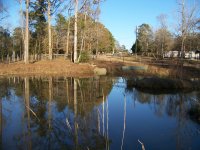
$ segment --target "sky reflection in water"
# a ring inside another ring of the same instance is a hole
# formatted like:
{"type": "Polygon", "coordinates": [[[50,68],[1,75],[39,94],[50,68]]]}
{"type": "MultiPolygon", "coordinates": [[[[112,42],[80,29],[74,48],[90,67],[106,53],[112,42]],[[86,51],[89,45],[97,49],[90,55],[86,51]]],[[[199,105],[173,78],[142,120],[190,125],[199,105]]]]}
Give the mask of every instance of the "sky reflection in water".
{"type": "Polygon", "coordinates": [[[0,92],[1,96],[0,111],[0,117],[1,149],[71,149],[84,150],[93,149],[97,150],[108,149],[114,150],[121,149],[142,149],[138,139],[144,143],[146,149],[151,150],[160,149],[164,150],[175,149],[189,149],[196,150],[200,149],[200,124],[196,121],[190,118],[188,112],[195,107],[200,105],[192,99],[200,99],[200,92],[154,95],[138,91],[132,87],[126,87],[128,80],[120,78],[100,77],[84,79],[64,78],[54,78],[50,77],[42,78],[36,78],[26,77],[24,78],[14,78],[0,79],[0,92]]]}

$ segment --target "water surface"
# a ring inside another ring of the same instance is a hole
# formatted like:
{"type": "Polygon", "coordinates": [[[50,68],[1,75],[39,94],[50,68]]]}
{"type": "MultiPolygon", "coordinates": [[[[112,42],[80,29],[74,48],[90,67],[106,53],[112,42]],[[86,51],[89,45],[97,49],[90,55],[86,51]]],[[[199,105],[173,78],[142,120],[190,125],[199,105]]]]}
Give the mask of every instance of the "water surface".
{"type": "Polygon", "coordinates": [[[122,78],[100,77],[84,79],[59,77],[61,78],[46,77],[44,78],[27,77],[23,78],[14,77],[12,78],[0,78],[0,135],[1,149],[60,149],[93,150],[116,150],[120,149],[127,150],[140,150],[142,147],[138,140],[143,142],[146,150],[200,150],[200,124],[189,116],[190,110],[196,107],[200,107],[197,100],[200,100],[200,92],[197,91],[188,93],[158,94],[154,95],[138,91],[132,87],[127,87],[128,80],[122,78]]]}

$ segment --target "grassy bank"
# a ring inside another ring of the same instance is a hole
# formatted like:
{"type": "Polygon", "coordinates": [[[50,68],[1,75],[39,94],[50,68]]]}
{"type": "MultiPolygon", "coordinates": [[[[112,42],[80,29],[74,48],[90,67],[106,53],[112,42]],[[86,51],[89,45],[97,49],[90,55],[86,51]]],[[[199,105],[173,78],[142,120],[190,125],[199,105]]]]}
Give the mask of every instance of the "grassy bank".
{"type": "Polygon", "coordinates": [[[40,61],[26,65],[22,62],[18,62],[9,64],[5,64],[1,63],[0,66],[0,76],[7,76],[12,75],[16,76],[27,75],[54,75],[74,77],[84,77],[95,76],[94,71],[95,67],[106,68],[107,75],[115,76],[120,77],[118,76],[127,77],[133,77],[140,76],[144,77],[179,78],[185,79],[198,78],[200,77],[200,70],[197,66],[200,64],[192,63],[184,65],[181,71],[178,62],[171,60],[165,60],[165,62],[153,62],[151,59],[149,60],[146,58],[142,60],[140,58],[136,59],[133,57],[128,57],[124,59],[113,56],[100,55],[97,60],[92,60],[88,63],[84,63],[76,64],[73,63],[68,60],[60,59],[56,59],[52,61],[44,60],[45,61],[40,61]],[[127,67],[128,68],[148,68],[146,69],[128,69],[122,70],[127,67]]]}
{"type": "Polygon", "coordinates": [[[18,76],[26,75],[30,76],[43,75],[55,75],[73,77],[80,77],[78,76],[86,77],[93,76],[94,74],[93,69],[94,69],[91,65],[87,64],[75,64],[69,61],[64,60],[60,59],[55,59],[57,60],[49,61],[41,61],[33,63],[28,64],[26,65],[22,62],[13,63],[9,64],[0,64],[0,75],[3,76],[9,76],[13,75],[18,76]]]}

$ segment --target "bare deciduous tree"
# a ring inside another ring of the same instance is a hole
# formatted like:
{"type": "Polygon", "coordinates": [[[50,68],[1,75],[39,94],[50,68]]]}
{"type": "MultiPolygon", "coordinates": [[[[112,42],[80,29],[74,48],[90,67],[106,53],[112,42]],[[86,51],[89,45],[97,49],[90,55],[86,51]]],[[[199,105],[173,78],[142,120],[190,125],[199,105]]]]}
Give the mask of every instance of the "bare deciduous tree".
{"type": "Polygon", "coordinates": [[[185,50],[184,49],[185,40],[186,40],[188,33],[190,33],[195,24],[196,20],[196,16],[197,6],[195,3],[193,6],[187,7],[186,5],[186,1],[184,0],[179,0],[178,5],[179,3],[180,8],[179,13],[180,13],[180,17],[179,30],[178,28],[181,38],[181,57],[182,59],[184,55],[183,55],[185,50]]]}
{"type": "Polygon", "coordinates": [[[68,15],[69,19],[68,20],[67,31],[67,35],[66,48],[66,54],[65,52],[66,56],[68,56],[69,52],[69,43],[70,35],[70,31],[71,17],[71,11],[72,7],[71,9],[72,5],[71,7],[71,1],[68,9],[68,15]]]}
{"type": "Polygon", "coordinates": [[[29,62],[29,0],[26,0],[26,22],[25,37],[25,41],[24,46],[25,44],[24,49],[25,47],[24,52],[24,60],[25,64],[28,64],[29,62]]]}
{"type": "MultiPolygon", "coordinates": [[[[25,37],[24,32],[24,16],[22,6],[22,0],[16,0],[19,2],[20,6],[20,15],[21,29],[22,43],[26,42],[24,41],[25,39],[24,35],[25,37]]],[[[20,49],[23,49],[23,46],[26,44],[22,44],[21,46],[22,48],[20,49]]],[[[21,56],[20,54],[20,58],[21,60],[21,56]]]]}
{"type": "Polygon", "coordinates": [[[51,32],[51,4],[50,0],[48,0],[48,12],[47,10],[48,18],[48,40],[49,40],[48,44],[49,54],[49,60],[52,60],[52,47],[51,32]]]}
{"type": "Polygon", "coordinates": [[[77,63],[78,59],[77,61],[78,56],[77,51],[77,24],[78,10],[78,0],[74,0],[75,9],[75,13],[74,26],[74,62],[77,63]]]}
{"type": "Polygon", "coordinates": [[[53,58],[52,42],[52,34],[51,23],[51,19],[53,14],[56,13],[57,10],[62,2],[61,0],[48,0],[47,14],[48,18],[48,44],[49,56],[49,60],[52,60],[53,58]]]}
{"type": "MultiPolygon", "coordinates": [[[[160,28],[155,32],[155,39],[157,50],[160,50],[161,48],[161,52],[160,54],[163,58],[164,56],[164,51],[166,51],[170,50],[170,49],[172,46],[172,36],[170,32],[168,31],[166,17],[167,19],[167,16],[163,14],[162,14],[158,16],[157,19],[160,24],[160,28]]],[[[156,52],[159,53],[159,51],[156,52]]]]}
{"type": "Polygon", "coordinates": [[[0,22],[6,18],[8,16],[7,11],[7,10],[4,5],[2,0],[0,0],[0,22]]]}
{"type": "Polygon", "coordinates": [[[99,43],[99,38],[98,40],[99,34],[99,30],[97,24],[99,22],[100,8],[100,0],[94,0],[93,4],[94,2],[94,6],[95,4],[97,6],[95,12],[94,13],[95,17],[94,15],[95,19],[96,25],[96,53],[95,51],[96,54],[96,58],[98,55],[99,47],[98,49],[99,43]]]}

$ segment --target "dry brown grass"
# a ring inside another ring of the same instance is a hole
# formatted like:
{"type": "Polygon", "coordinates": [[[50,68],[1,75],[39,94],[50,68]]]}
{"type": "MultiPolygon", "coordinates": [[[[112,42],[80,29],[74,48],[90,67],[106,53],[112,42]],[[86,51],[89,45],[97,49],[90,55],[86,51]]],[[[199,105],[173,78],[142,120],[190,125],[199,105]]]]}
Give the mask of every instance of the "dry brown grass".
{"type": "Polygon", "coordinates": [[[49,61],[45,60],[33,63],[28,64],[26,65],[22,62],[13,63],[9,64],[0,64],[0,75],[43,75],[55,75],[70,76],[68,77],[74,76],[72,77],[85,76],[83,77],[93,76],[93,67],[89,64],[75,64],[67,60],[59,59],[55,59],[57,60],[49,61]]]}
{"type": "Polygon", "coordinates": [[[180,77],[184,79],[193,78],[199,78],[200,76],[200,62],[198,61],[193,61],[189,64],[187,60],[184,61],[183,69],[180,69],[180,65],[178,60],[177,59],[173,59],[155,60],[150,57],[142,57],[138,56],[137,59],[133,56],[129,57],[125,57],[124,59],[119,57],[107,56],[103,55],[105,56],[99,56],[98,61],[96,61],[96,65],[99,66],[107,68],[108,72],[109,73],[118,76],[138,76],[136,75],[145,76],[149,76],[147,77],[154,76],[165,77],[180,78],[180,77]],[[123,66],[148,66],[148,68],[146,71],[140,70],[135,70],[137,71],[132,70],[126,71],[122,71],[121,68],[123,66]]]}
{"type": "MultiPolygon", "coordinates": [[[[39,76],[48,76],[46,75],[73,77],[89,77],[94,76],[94,70],[95,66],[102,68],[106,68],[109,75],[118,76],[146,76],[173,77],[177,77],[180,75],[180,71],[177,68],[176,62],[171,60],[165,60],[165,62],[152,61],[151,58],[149,62],[147,58],[146,58],[141,61],[141,57],[136,60],[134,57],[125,57],[124,61],[123,58],[103,55],[99,55],[97,60],[91,61],[90,63],[80,64],[75,64],[69,61],[62,58],[56,59],[52,61],[45,60],[32,63],[26,65],[22,62],[13,63],[9,64],[0,64],[0,76],[8,76],[12,75],[17,76],[23,76],[21,75],[28,76],[26,75],[34,76],[38,75],[39,76]],[[148,70],[139,70],[135,71],[135,70],[122,71],[122,66],[148,66],[148,70]]],[[[200,76],[200,70],[198,66],[200,64],[191,64],[190,62],[190,66],[188,65],[183,68],[183,74],[182,72],[184,78],[195,78],[200,76]]]]}

